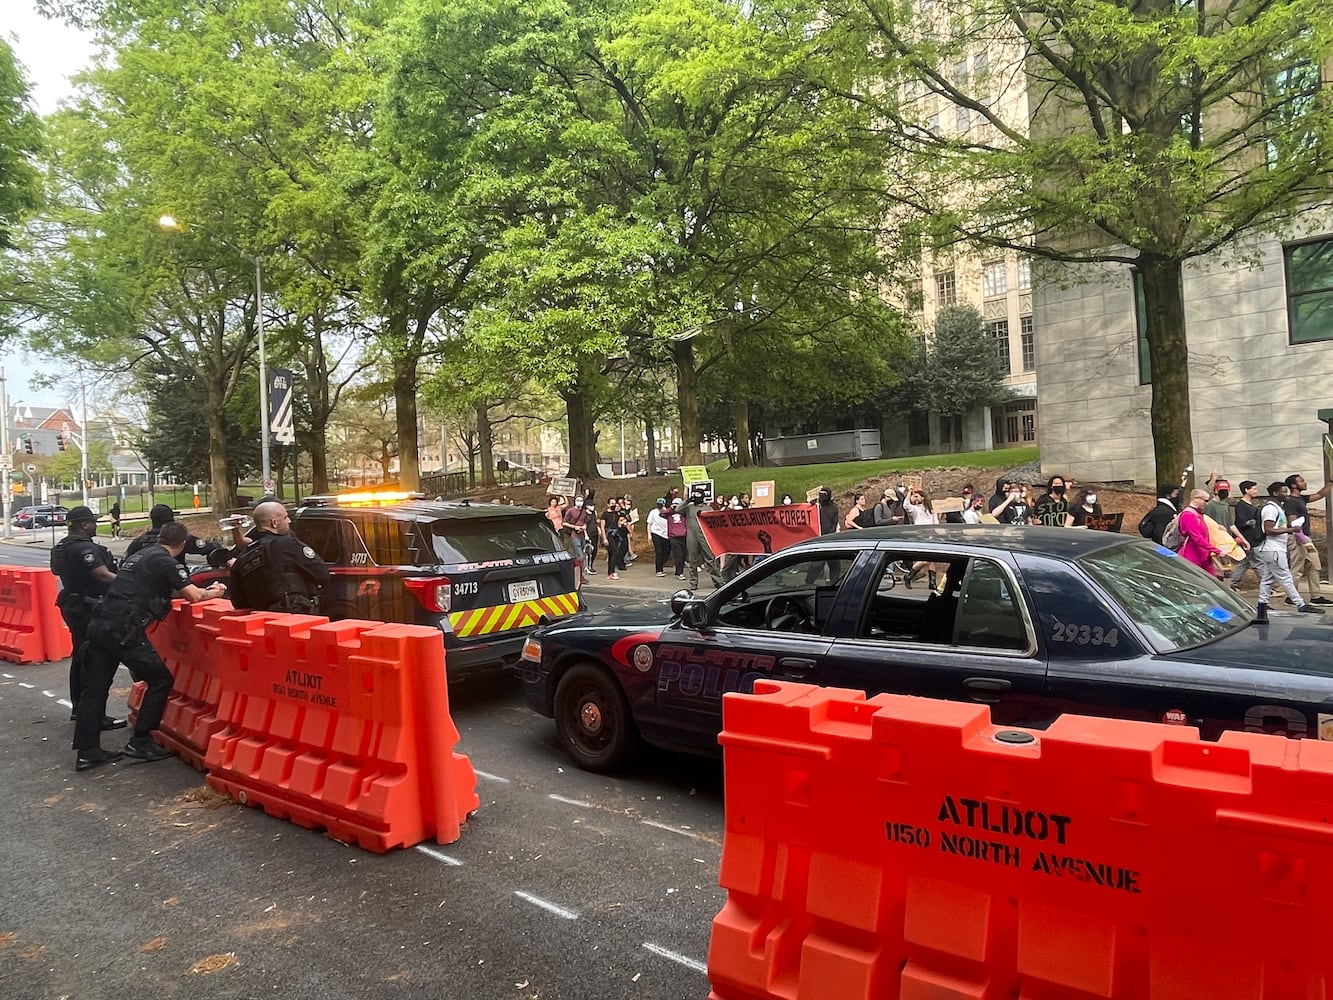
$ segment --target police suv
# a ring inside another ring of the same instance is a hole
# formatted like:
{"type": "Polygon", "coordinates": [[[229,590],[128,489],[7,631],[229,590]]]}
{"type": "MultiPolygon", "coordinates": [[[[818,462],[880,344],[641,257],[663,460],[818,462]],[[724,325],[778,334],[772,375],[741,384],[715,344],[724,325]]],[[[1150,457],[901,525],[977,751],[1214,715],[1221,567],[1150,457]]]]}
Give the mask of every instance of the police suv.
{"type": "MultiPolygon", "coordinates": [[[[440,629],[445,641],[447,675],[450,681],[515,665],[527,635],[538,625],[571,615],[582,609],[575,564],[541,512],[525,507],[462,501],[424,500],[413,494],[361,493],[309,497],[292,515],[292,531],[329,564],[332,577],[321,595],[318,613],[333,619],[358,619],[426,625],[440,629]]],[[[202,576],[225,579],[225,573],[214,570],[202,576]]]]}

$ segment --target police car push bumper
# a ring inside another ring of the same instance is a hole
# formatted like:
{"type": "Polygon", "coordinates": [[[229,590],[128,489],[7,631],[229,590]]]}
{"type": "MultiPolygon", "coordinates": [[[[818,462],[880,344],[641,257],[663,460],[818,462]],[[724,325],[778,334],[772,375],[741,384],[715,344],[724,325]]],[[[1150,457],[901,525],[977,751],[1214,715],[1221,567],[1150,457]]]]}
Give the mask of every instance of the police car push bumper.
{"type": "Polygon", "coordinates": [[[577,612],[579,607],[579,595],[574,592],[554,596],[456,612],[448,614],[449,627],[458,639],[473,639],[536,625],[544,617],[550,619],[566,617],[577,612]]]}

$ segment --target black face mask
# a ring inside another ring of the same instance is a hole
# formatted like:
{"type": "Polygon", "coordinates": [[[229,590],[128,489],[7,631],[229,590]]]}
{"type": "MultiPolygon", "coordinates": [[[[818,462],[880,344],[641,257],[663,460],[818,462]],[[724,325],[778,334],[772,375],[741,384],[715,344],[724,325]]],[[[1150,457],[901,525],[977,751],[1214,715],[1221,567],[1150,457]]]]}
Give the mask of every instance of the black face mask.
{"type": "Polygon", "coordinates": [[[1065,492],[1065,487],[1061,486],[1052,487],[1050,492],[1054,495],[1063,495],[1065,492]]]}

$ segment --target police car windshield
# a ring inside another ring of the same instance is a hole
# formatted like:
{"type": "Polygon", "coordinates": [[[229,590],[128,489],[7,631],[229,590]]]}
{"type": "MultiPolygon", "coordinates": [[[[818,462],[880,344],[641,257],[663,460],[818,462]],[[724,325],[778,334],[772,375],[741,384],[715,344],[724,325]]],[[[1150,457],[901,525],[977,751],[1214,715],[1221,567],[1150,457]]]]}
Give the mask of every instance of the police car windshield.
{"type": "Polygon", "coordinates": [[[1157,653],[1172,653],[1203,645],[1249,624],[1253,610],[1226,587],[1206,575],[1171,550],[1143,543],[1131,543],[1100,549],[1077,560],[1084,570],[1118,602],[1132,621],[1142,628],[1157,653]]]}
{"type": "Polygon", "coordinates": [[[508,515],[501,518],[440,519],[430,523],[428,533],[433,548],[434,560],[439,564],[487,562],[562,550],[558,540],[543,516],[534,514],[529,516],[508,515]]]}

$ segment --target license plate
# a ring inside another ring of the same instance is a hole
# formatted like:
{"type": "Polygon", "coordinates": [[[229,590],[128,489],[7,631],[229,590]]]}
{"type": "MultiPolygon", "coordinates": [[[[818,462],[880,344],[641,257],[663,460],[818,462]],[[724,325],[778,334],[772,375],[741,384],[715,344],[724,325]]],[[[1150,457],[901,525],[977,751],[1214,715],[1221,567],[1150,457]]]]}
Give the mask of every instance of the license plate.
{"type": "Polygon", "coordinates": [[[538,584],[534,581],[508,584],[509,602],[513,603],[537,599],[539,595],[538,584]]]}

